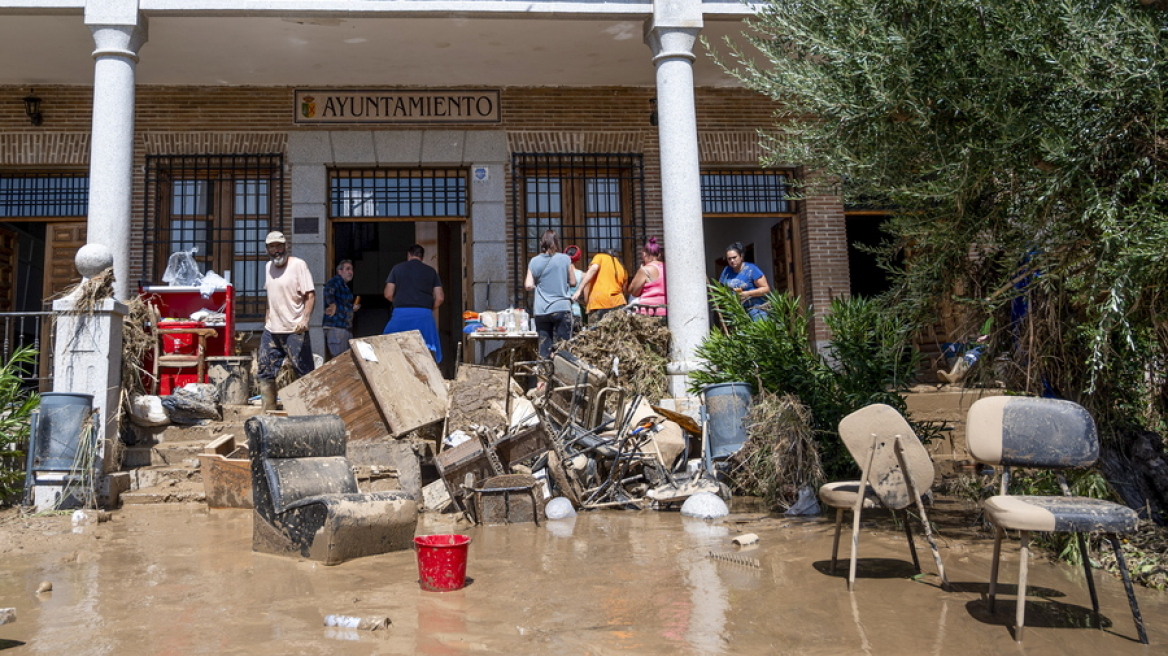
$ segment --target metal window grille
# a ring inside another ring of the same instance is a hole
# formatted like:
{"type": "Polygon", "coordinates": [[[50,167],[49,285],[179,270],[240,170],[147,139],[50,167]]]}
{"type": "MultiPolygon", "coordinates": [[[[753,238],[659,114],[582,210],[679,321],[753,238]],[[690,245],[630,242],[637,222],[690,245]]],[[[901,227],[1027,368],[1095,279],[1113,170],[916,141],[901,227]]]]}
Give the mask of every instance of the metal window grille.
{"type": "Polygon", "coordinates": [[[45,218],[84,217],[88,213],[89,179],[86,173],[74,173],[47,172],[43,173],[7,173],[0,175],[0,218],[45,218]]]}
{"type": "Polygon", "coordinates": [[[269,230],[285,230],[283,156],[279,154],[257,155],[210,155],[148,156],[146,163],[146,195],[144,247],[144,270],[153,277],[143,284],[160,283],[171,253],[195,250],[195,258],[202,271],[212,270],[230,279],[235,289],[235,311],[237,319],[248,320],[262,319],[265,311],[264,272],[267,256],[263,241],[269,230]]]}
{"type": "Polygon", "coordinates": [[[26,387],[46,392],[51,388],[52,374],[52,364],[55,323],[52,319],[53,313],[49,311],[39,312],[0,312],[0,362],[8,362],[12,354],[19,348],[30,347],[38,352],[38,361],[36,365],[23,368],[17,372],[26,387]]]}
{"type": "Polygon", "coordinates": [[[515,153],[512,158],[513,233],[518,241],[513,253],[514,302],[518,306],[526,306],[526,293],[523,287],[527,262],[539,252],[539,240],[546,229],[556,230],[562,247],[574,243],[584,250],[582,262],[586,263],[597,253],[613,251],[626,263],[634,263],[638,245],[646,237],[643,159],[640,154],[553,154],[515,153]]]}
{"type": "Polygon", "coordinates": [[[701,176],[703,211],[704,215],[764,215],[785,214],[795,211],[790,200],[789,174],[783,171],[704,171],[701,176]]]}
{"type": "Polygon", "coordinates": [[[407,169],[371,168],[367,169],[336,169],[330,171],[329,192],[329,218],[334,219],[399,219],[424,218],[432,220],[453,219],[463,220],[468,216],[467,173],[465,169],[407,169]]]}

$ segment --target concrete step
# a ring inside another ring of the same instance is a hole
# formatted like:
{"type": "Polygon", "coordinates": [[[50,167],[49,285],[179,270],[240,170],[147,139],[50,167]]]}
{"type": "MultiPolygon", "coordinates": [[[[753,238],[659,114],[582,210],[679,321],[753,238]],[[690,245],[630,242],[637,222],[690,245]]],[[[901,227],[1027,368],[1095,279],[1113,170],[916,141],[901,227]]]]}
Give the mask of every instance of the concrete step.
{"type": "Polygon", "coordinates": [[[123,473],[129,474],[129,491],[138,491],[144,489],[156,487],[168,487],[177,485],[188,484],[202,486],[202,477],[199,468],[160,466],[149,466],[129,470],[123,473]]]}
{"type": "Polygon", "coordinates": [[[195,440],[197,441],[165,442],[157,444],[126,447],[123,453],[122,462],[122,469],[127,470],[153,466],[184,467],[197,470],[199,466],[198,454],[202,453],[209,440],[195,440]]]}
{"type": "Polygon", "coordinates": [[[189,483],[160,485],[122,493],[121,498],[122,505],[156,504],[165,503],[202,503],[206,500],[202,484],[195,485],[189,483]]]}

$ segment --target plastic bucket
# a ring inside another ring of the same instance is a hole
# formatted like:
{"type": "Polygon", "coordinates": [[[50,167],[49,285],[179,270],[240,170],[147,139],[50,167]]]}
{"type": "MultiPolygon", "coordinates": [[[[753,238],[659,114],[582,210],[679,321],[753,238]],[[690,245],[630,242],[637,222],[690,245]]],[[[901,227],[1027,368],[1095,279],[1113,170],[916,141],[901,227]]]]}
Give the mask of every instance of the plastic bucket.
{"type": "Polygon", "coordinates": [[[89,394],[50,392],[41,395],[39,408],[32,429],[30,451],[32,456],[29,469],[33,471],[72,471],[77,452],[80,446],[82,427],[92,412],[93,396],[89,394]]]}
{"type": "Polygon", "coordinates": [[[746,442],[747,436],[745,421],[751,402],[751,389],[749,384],[740,382],[732,382],[706,386],[702,391],[708,422],[705,438],[709,440],[709,454],[714,459],[724,458],[736,452],[746,442]]]}
{"type": "Polygon", "coordinates": [[[440,592],[458,590],[464,587],[469,544],[471,540],[470,536],[458,534],[440,534],[414,537],[414,541],[418,564],[420,585],[423,590],[440,592]]]}

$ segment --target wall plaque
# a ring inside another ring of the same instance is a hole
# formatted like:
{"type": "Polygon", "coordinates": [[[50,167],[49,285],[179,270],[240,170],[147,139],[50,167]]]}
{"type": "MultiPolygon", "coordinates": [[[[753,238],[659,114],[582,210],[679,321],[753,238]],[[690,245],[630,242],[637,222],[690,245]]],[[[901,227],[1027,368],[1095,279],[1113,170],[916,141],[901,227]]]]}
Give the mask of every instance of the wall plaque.
{"type": "Polygon", "coordinates": [[[355,90],[333,89],[299,89],[294,91],[294,124],[425,124],[448,123],[498,123],[500,119],[500,92],[496,90],[469,89],[433,90],[355,90]]]}

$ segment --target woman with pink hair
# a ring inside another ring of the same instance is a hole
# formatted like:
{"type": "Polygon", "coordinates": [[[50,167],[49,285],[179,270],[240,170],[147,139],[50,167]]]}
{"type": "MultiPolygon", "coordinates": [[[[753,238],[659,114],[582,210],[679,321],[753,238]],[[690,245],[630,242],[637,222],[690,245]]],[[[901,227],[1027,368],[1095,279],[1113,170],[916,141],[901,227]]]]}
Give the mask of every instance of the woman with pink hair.
{"type": "Polygon", "coordinates": [[[656,237],[650,237],[641,252],[642,265],[637,271],[627,288],[627,294],[638,297],[634,311],[644,315],[663,317],[667,316],[665,278],[665,268],[663,260],[663,252],[656,237]]]}

